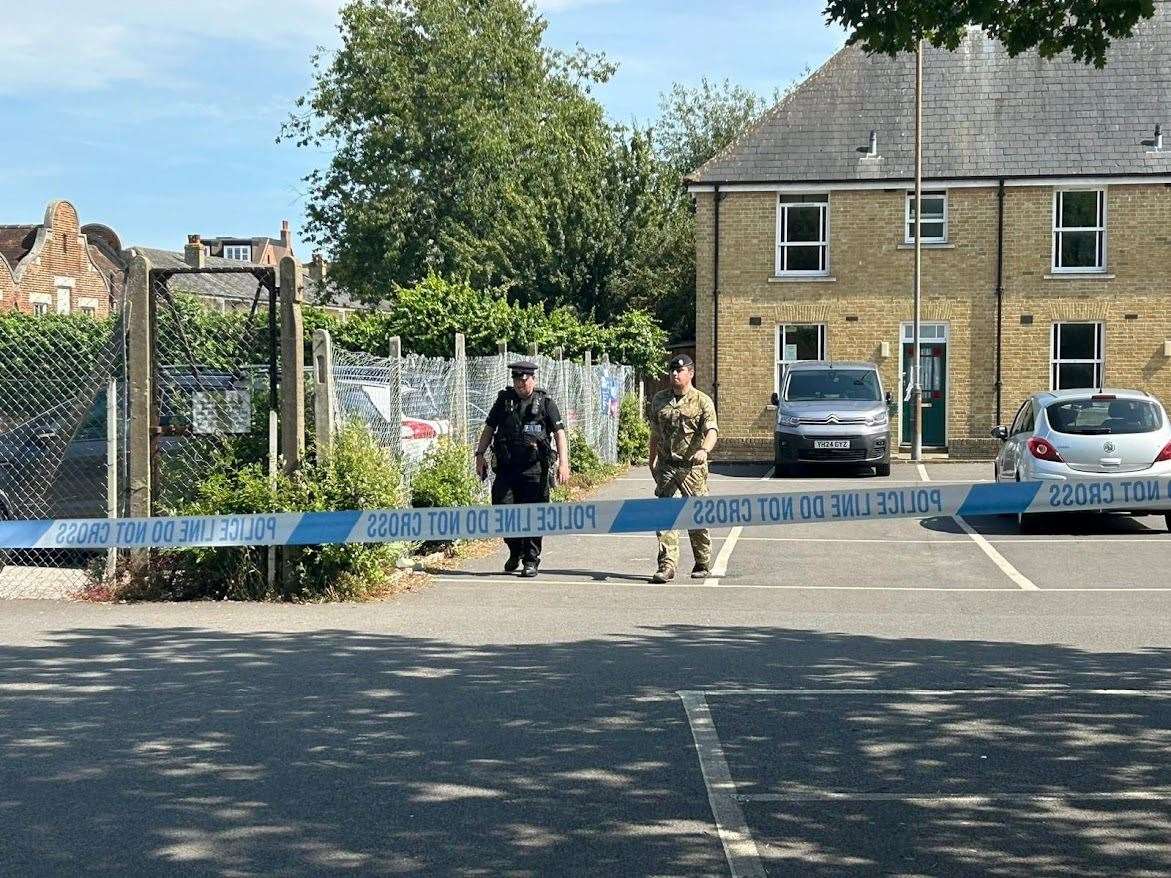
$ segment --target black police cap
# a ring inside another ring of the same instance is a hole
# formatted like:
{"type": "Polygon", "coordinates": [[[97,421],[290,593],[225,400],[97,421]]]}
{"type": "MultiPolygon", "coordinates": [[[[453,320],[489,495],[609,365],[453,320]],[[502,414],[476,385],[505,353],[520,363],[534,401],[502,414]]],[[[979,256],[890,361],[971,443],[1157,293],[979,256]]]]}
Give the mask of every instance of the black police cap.
{"type": "Polygon", "coordinates": [[[537,364],[531,361],[518,361],[511,363],[508,367],[512,373],[526,373],[535,375],[538,370],[537,364]]]}

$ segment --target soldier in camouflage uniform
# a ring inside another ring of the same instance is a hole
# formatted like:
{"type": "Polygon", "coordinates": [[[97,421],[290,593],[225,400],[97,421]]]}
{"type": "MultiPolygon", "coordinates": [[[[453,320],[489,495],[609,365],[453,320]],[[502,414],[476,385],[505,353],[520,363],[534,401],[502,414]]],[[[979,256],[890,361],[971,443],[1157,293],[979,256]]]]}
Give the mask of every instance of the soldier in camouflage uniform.
{"type": "MultiPolygon", "coordinates": [[[[650,467],[655,480],[657,497],[707,495],[708,456],[716,443],[718,430],[715,410],[711,398],[694,387],[694,362],[684,353],[670,361],[671,389],[659,392],[652,399],[650,410],[650,467]]],[[[674,578],[679,556],[679,534],[675,530],[659,532],[658,568],[651,581],[657,583],[664,583],[674,578]]],[[[704,578],[711,573],[711,539],[707,528],[688,531],[695,560],[691,578],[704,578]]]]}

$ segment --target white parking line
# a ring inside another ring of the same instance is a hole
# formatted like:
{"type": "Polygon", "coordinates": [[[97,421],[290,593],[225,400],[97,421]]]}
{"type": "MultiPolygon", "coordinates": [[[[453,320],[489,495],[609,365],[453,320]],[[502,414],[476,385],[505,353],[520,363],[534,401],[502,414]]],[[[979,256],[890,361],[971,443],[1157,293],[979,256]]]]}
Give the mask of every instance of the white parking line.
{"type": "MultiPolygon", "coordinates": [[[[951,516],[960,527],[996,566],[1013,582],[1022,590],[1033,591],[1039,590],[1035,584],[1021,573],[981,535],[974,530],[961,516],[951,516]]],[[[918,468],[922,481],[929,482],[930,478],[924,465],[920,463],[918,468]]]]}
{"type": "MultiPolygon", "coordinates": [[[[982,593],[1019,594],[1019,590],[1003,587],[903,586],[849,586],[750,584],[716,581],[709,585],[707,580],[690,582],[684,581],[671,585],[672,589],[699,589],[703,588],[792,591],[864,591],[887,592],[936,592],[956,594],[982,593]]],[[[434,582],[450,585],[476,586],[481,585],[512,585],[518,588],[548,586],[580,587],[595,586],[653,589],[660,590],[662,586],[652,585],[647,580],[614,579],[568,580],[545,578],[532,579],[508,578],[487,578],[472,575],[461,577],[434,576],[434,582]]],[[[1060,593],[1164,593],[1171,592],[1171,586],[1159,587],[1131,586],[1101,586],[1097,587],[1048,587],[1038,590],[1041,594],[1060,593]]]]}
{"type": "Polygon", "coordinates": [[[722,843],[731,874],[735,878],[766,875],[754,840],[735,795],[735,787],[703,692],[681,691],[679,695],[683,703],[695,745],[716,828],[722,843]]]}
{"type": "Polygon", "coordinates": [[[1092,801],[1162,801],[1171,799],[1171,789],[1158,788],[1149,790],[1126,790],[1099,792],[1036,793],[988,793],[966,794],[926,793],[867,793],[843,791],[814,791],[790,794],[736,794],[731,797],[737,802],[752,803],[758,802],[795,804],[825,802],[929,802],[978,805],[1001,802],[1012,803],[1083,800],[1092,801]]]}

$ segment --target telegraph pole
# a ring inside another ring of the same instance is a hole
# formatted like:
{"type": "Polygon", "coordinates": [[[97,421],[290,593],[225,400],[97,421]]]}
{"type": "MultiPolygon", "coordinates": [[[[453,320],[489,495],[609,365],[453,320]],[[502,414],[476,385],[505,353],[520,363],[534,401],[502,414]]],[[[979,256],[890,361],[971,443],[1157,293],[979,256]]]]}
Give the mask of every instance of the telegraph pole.
{"type": "Polygon", "coordinates": [[[921,275],[922,271],[921,219],[922,211],[922,142],[923,40],[919,37],[916,47],[915,114],[915,210],[914,233],[915,240],[913,294],[914,303],[913,320],[912,358],[910,368],[912,416],[912,437],[911,458],[915,461],[921,461],[923,416],[920,364],[921,275]]]}

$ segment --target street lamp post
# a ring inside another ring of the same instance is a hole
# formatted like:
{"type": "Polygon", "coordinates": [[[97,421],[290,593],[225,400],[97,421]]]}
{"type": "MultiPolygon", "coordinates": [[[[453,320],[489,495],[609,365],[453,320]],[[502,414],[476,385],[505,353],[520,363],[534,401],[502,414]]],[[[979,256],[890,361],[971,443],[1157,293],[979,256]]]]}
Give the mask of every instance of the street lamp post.
{"type": "Polygon", "coordinates": [[[912,418],[912,437],[911,456],[914,461],[921,461],[923,416],[920,365],[921,270],[922,266],[921,227],[922,197],[922,103],[923,81],[923,42],[921,38],[917,41],[916,52],[915,106],[915,173],[914,256],[912,357],[910,367],[912,418]]]}

